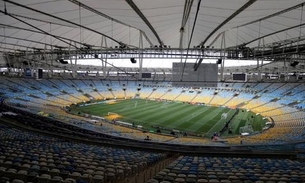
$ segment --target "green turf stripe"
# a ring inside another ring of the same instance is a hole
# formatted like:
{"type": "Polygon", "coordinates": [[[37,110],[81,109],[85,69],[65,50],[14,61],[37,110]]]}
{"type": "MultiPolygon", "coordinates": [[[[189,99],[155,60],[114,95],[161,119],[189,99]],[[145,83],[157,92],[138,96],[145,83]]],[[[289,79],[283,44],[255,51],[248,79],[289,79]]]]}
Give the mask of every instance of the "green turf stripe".
{"type": "MultiPolygon", "coordinates": [[[[145,116],[148,116],[155,115],[158,110],[159,110],[162,105],[162,102],[153,102],[151,105],[151,103],[146,106],[139,107],[135,108],[130,108],[132,109],[127,112],[123,112],[121,113],[123,117],[127,118],[140,119],[144,121],[145,121],[145,116]]],[[[169,103],[170,107],[168,108],[171,108],[178,104],[173,103],[169,103]]]]}
{"type": "Polygon", "coordinates": [[[127,105],[129,102],[123,100],[119,100],[119,101],[116,102],[118,103],[112,104],[103,103],[99,104],[86,106],[80,108],[80,109],[85,110],[93,110],[98,109],[103,110],[109,108],[119,108],[123,106],[123,105],[127,105]]]}
{"type": "Polygon", "coordinates": [[[156,113],[151,113],[150,115],[146,115],[143,119],[146,123],[147,122],[151,121],[150,122],[156,125],[162,122],[162,119],[163,121],[165,117],[169,115],[175,113],[184,109],[186,104],[181,105],[181,104],[176,103],[172,103],[172,105],[171,107],[163,108],[158,108],[160,109],[154,112],[156,113]]]}
{"type": "Polygon", "coordinates": [[[160,126],[168,126],[172,128],[175,128],[179,123],[183,123],[187,122],[187,120],[191,118],[192,115],[197,113],[197,111],[199,111],[204,107],[195,106],[191,106],[191,105],[179,111],[174,111],[174,112],[168,115],[161,118],[160,119],[160,126]],[[177,125],[174,125],[175,124],[177,125]]]}
{"type": "Polygon", "coordinates": [[[170,103],[172,104],[168,104],[167,107],[164,107],[164,105],[155,106],[154,108],[149,110],[145,110],[145,112],[137,114],[136,115],[137,118],[140,118],[144,120],[145,121],[149,120],[148,119],[148,118],[157,117],[162,118],[161,113],[162,112],[170,110],[174,110],[175,108],[180,106],[181,105],[174,103],[170,103]]]}
{"type": "Polygon", "coordinates": [[[160,105],[158,102],[151,101],[147,101],[147,105],[145,101],[141,102],[137,102],[137,105],[135,102],[128,104],[130,105],[125,106],[125,108],[118,111],[118,113],[124,117],[130,117],[134,115],[143,112],[141,111],[149,110],[153,109],[160,105]]]}
{"type": "Polygon", "coordinates": [[[103,103],[95,105],[85,106],[86,107],[81,107],[82,111],[88,113],[98,115],[107,115],[108,112],[112,112],[117,111],[117,110],[126,108],[129,105],[130,101],[128,101],[120,100],[116,102],[118,103],[113,104],[109,104],[103,103]]]}
{"type": "Polygon", "coordinates": [[[264,122],[261,116],[255,116],[253,122],[251,123],[254,130],[255,131],[261,131],[263,127],[264,126],[265,126],[264,122]]]}
{"type": "MultiPolygon", "coordinates": [[[[191,118],[190,121],[183,123],[181,123],[175,128],[183,131],[195,132],[198,127],[202,125],[202,121],[203,117],[209,114],[216,109],[213,107],[204,107],[204,109],[198,114],[194,116],[190,116],[189,118],[191,118]]],[[[197,106],[200,107],[202,106],[197,106]]]]}
{"type": "MultiPolygon", "coordinates": [[[[96,109],[101,111],[106,110],[108,112],[113,112],[121,115],[121,114],[125,112],[126,113],[131,112],[129,113],[134,113],[133,109],[136,103],[138,105],[136,105],[140,110],[145,104],[146,103],[141,100],[128,100],[124,101],[121,101],[115,104],[104,104],[103,107],[96,109]]],[[[95,111],[97,110],[92,110],[95,111]]],[[[155,105],[157,105],[156,103],[155,105]]]]}
{"type": "Polygon", "coordinates": [[[141,100],[122,100],[117,103],[113,104],[108,104],[105,106],[103,107],[106,108],[109,112],[113,112],[110,110],[116,111],[125,110],[123,109],[130,108],[130,106],[134,106],[135,103],[137,103],[137,105],[141,105],[142,104],[141,100]]]}
{"type": "Polygon", "coordinates": [[[246,120],[248,116],[250,113],[246,112],[242,112],[237,116],[235,117],[234,122],[235,120],[235,125],[233,129],[237,135],[239,132],[239,128],[245,126],[246,122],[246,120]]]}
{"type": "Polygon", "coordinates": [[[186,127],[196,129],[203,124],[207,123],[210,120],[216,115],[218,114],[221,109],[213,107],[208,107],[208,110],[205,111],[199,115],[192,119],[193,123],[193,124],[185,126],[186,127]]]}
{"type": "MultiPolygon", "coordinates": [[[[198,128],[199,125],[197,125],[196,132],[201,133],[207,133],[210,129],[211,128],[215,125],[214,124],[218,122],[221,117],[221,115],[224,111],[225,112],[229,110],[226,108],[219,108],[215,110],[210,114],[205,117],[205,123],[203,124],[198,128]]],[[[197,124],[199,123],[194,123],[197,124]]]]}
{"type": "Polygon", "coordinates": [[[186,130],[188,129],[186,128],[196,122],[193,120],[196,119],[197,116],[201,115],[210,109],[209,107],[198,106],[197,105],[196,110],[191,111],[188,115],[186,115],[183,117],[179,118],[174,121],[171,122],[166,125],[168,125],[173,128],[180,130],[186,130]]]}
{"type": "Polygon", "coordinates": [[[243,117],[244,112],[240,112],[242,111],[240,109],[238,113],[232,120],[230,126],[231,128],[233,133],[239,133],[239,125],[242,115],[243,117]]]}
{"type": "MultiPolygon", "coordinates": [[[[216,123],[215,124],[207,133],[219,132],[225,125],[230,118],[231,120],[231,118],[234,114],[236,110],[231,110],[227,112],[227,118],[225,119],[222,118],[216,123]]],[[[221,114],[220,115],[221,117],[221,114]]]]}

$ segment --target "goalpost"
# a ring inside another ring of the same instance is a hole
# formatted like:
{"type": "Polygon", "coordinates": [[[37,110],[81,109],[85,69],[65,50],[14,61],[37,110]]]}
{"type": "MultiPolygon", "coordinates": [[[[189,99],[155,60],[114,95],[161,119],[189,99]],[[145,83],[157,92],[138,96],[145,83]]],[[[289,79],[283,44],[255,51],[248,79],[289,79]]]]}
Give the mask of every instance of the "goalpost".
{"type": "Polygon", "coordinates": [[[107,115],[112,117],[115,118],[119,117],[119,114],[111,112],[107,112],[109,113],[107,115]]]}
{"type": "Polygon", "coordinates": [[[240,134],[243,133],[250,133],[250,134],[254,132],[252,125],[246,125],[244,126],[239,128],[239,132],[240,134]]]}
{"type": "Polygon", "coordinates": [[[227,113],[222,113],[221,118],[223,119],[227,119],[227,113]]]}

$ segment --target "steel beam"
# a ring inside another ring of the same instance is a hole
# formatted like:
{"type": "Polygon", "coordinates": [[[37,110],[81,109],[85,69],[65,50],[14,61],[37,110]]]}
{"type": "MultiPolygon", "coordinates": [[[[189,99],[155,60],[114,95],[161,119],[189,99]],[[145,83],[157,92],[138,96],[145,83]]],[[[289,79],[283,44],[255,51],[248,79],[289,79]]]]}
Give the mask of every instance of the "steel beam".
{"type": "Polygon", "coordinates": [[[85,29],[100,35],[104,36],[113,41],[121,45],[122,43],[119,41],[113,38],[102,33],[90,28],[73,22],[60,17],[58,17],[54,15],[38,10],[24,5],[10,0],[4,0],[5,2],[16,5],[17,6],[30,10],[34,12],[35,12],[48,16],[61,21],[66,22],[71,24],[85,29]]]}
{"type": "Polygon", "coordinates": [[[160,38],[158,34],[154,28],[145,16],[132,0],[125,0],[129,5],[138,15],[145,23],[150,29],[153,33],[157,39],[160,45],[163,45],[163,43],[160,38]]]}
{"type": "Polygon", "coordinates": [[[112,21],[128,27],[133,28],[140,31],[144,36],[151,46],[153,45],[149,38],[146,36],[144,31],[135,27],[132,26],[112,17],[110,17],[110,16],[103,13],[77,0],[67,0],[87,10],[92,12],[105,18],[112,21]]]}
{"type": "Polygon", "coordinates": [[[249,1],[236,11],[230,16],[226,19],[213,30],[205,39],[201,44],[204,45],[211,36],[222,27],[236,16],[244,10],[250,6],[255,2],[258,0],[249,0],[249,1]]]}

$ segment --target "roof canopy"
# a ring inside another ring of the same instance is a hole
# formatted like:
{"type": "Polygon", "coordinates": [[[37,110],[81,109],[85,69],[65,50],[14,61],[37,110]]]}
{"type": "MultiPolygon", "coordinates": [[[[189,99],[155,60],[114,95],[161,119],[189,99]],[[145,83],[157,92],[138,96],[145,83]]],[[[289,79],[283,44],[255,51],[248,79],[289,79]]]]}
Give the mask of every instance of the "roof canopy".
{"type": "Polygon", "coordinates": [[[303,37],[305,32],[303,27],[304,21],[304,0],[298,0],[172,0],[56,0],[2,0],[0,7],[0,52],[8,51],[33,49],[53,49],[63,47],[67,48],[100,47],[105,37],[107,47],[113,47],[125,45],[131,47],[138,47],[142,35],[143,47],[152,47],[156,45],[165,45],[172,48],[185,48],[201,45],[219,48],[223,46],[230,47],[239,45],[253,47],[263,44],[275,43],[303,37]]]}

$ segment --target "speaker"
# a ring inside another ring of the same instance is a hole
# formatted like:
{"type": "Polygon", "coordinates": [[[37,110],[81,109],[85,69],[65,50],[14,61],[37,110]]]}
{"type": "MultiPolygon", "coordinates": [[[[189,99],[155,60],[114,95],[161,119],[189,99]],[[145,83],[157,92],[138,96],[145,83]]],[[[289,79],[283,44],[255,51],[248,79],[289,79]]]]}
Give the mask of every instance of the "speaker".
{"type": "Polygon", "coordinates": [[[38,69],[38,79],[41,79],[43,76],[43,69],[38,69]]]}
{"type": "Polygon", "coordinates": [[[59,62],[62,64],[68,64],[68,61],[65,61],[65,60],[61,58],[60,60],[59,58],[59,62]]]}
{"type": "Polygon", "coordinates": [[[131,63],[133,63],[133,64],[138,62],[134,59],[136,58],[130,58],[131,63]]]}
{"type": "Polygon", "coordinates": [[[290,66],[293,67],[297,66],[299,63],[298,61],[295,61],[291,63],[290,66]]]}
{"type": "Polygon", "coordinates": [[[216,63],[217,64],[222,64],[222,59],[218,59],[216,63]]]}

